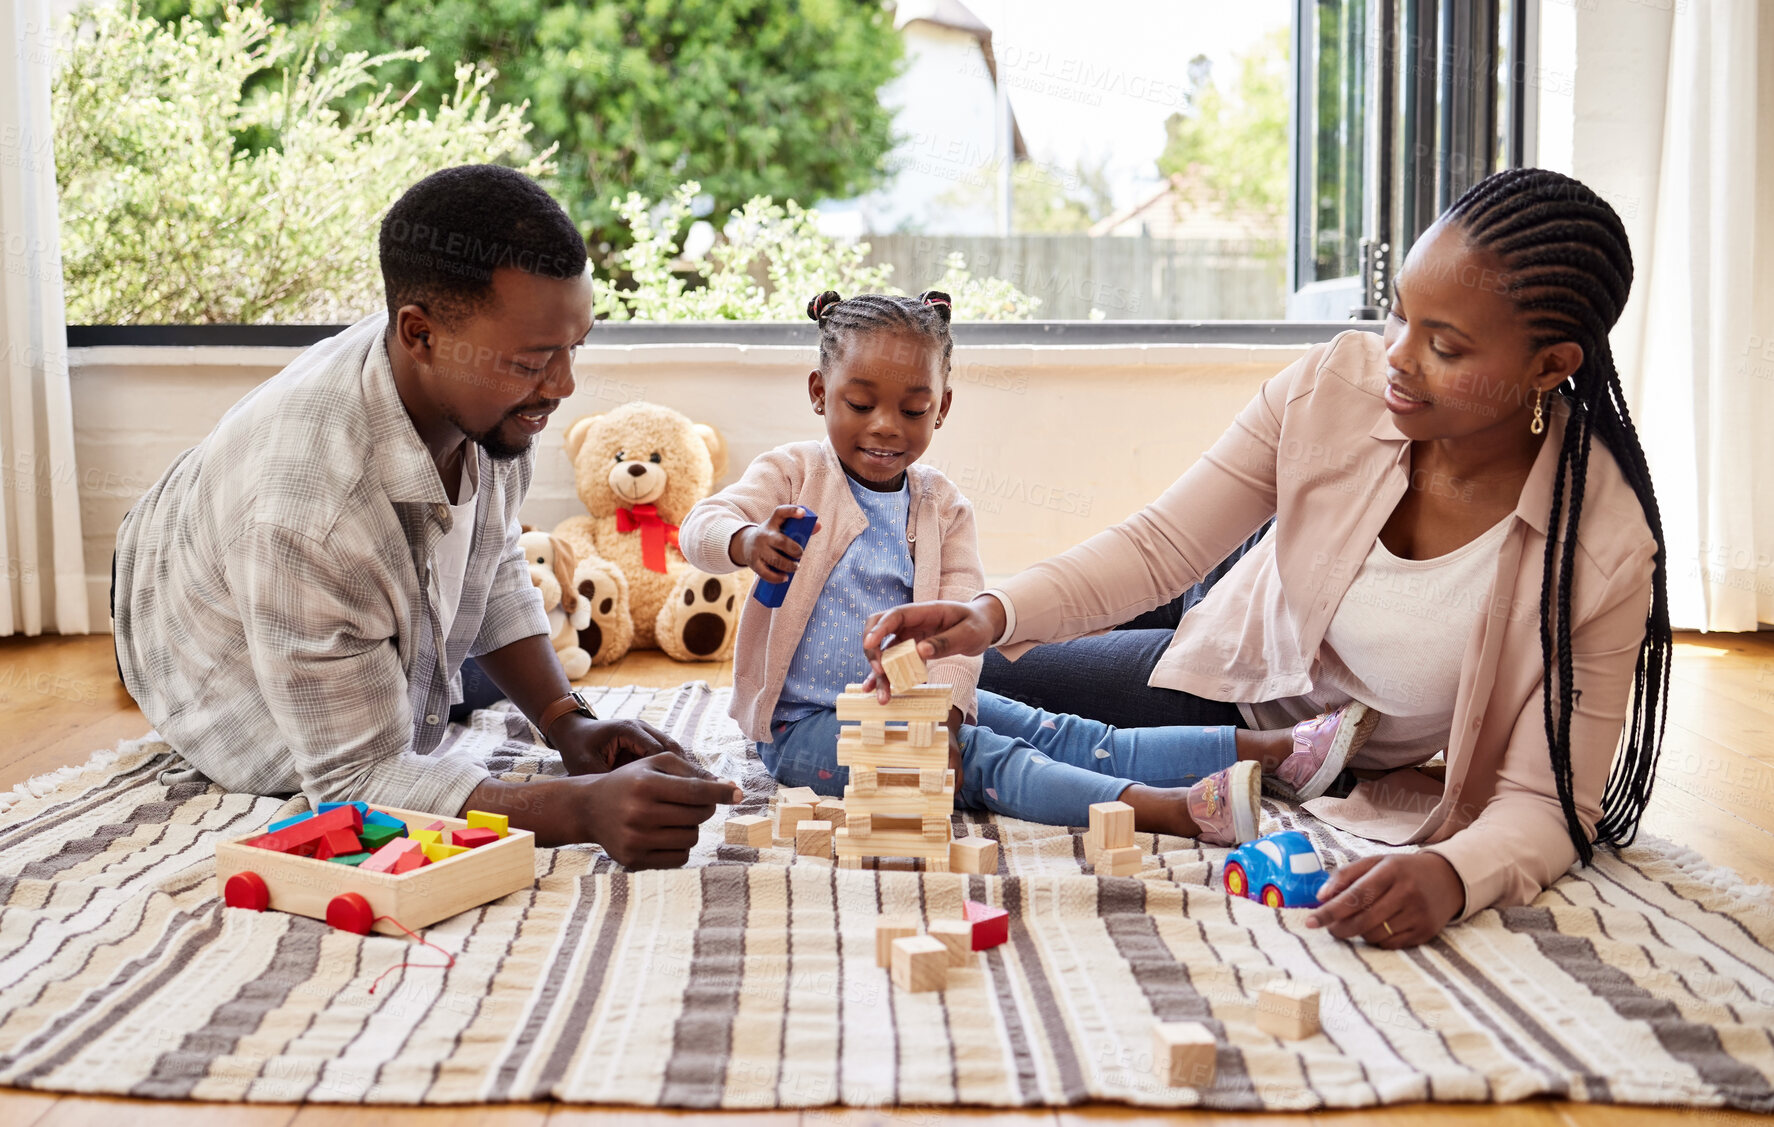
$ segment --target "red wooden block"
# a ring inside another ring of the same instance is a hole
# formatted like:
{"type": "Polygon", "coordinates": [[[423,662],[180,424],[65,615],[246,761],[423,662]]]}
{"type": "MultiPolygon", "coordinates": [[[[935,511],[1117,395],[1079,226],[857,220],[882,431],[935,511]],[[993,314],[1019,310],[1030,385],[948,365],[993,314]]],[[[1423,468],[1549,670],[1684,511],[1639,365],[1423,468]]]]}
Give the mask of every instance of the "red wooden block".
{"type": "Polygon", "coordinates": [[[499,835],[493,830],[482,828],[471,828],[452,831],[450,840],[454,845],[473,848],[499,841],[499,835]]]}
{"type": "Polygon", "coordinates": [[[396,867],[401,858],[409,854],[419,854],[422,861],[421,843],[412,838],[396,838],[375,852],[359,867],[361,871],[395,873],[402,871],[396,867]]]}
{"type": "MultiPolygon", "coordinates": [[[[356,832],[361,826],[361,813],[353,806],[343,806],[304,820],[275,833],[255,839],[255,844],[281,852],[313,856],[322,838],[333,831],[343,829],[351,832],[354,842],[356,832]]],[[[356,848],[342,852],[355,852],[356,848]]]]}
{"type": "Polygon", "coordinates": [[[964,903],[965,918],[973,924],[972,950],[979,951],[1005,943],[1008,938],[1008,913],[1006,909],[990,906],[967,899],[964,903]]]}
{"type": "Polygon", "coordinates": [[[422,843],[414,842],[416,847],[405,851],[396,858],[392,873],[396,875],[407,873],[430,864],[429,860],[423,850],[422,843]]]}
{"type": "Polygon", "coordinates": [[[356,833],[348,828],[341,827],[328,831],[315,846],[314,857],[319,860],[327,860],[335,856],[360,852],[362,847],[356,833]]]}

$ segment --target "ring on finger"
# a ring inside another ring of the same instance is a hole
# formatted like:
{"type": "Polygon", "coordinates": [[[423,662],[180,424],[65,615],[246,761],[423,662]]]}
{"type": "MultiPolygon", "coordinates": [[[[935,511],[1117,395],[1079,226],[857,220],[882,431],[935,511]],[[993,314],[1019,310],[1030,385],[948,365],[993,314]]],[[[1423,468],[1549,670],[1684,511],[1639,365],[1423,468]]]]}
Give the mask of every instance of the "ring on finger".
{"type": "Polygon", "coordinates": [[[1394,934],[1389,922],[1390,921],[1382,921],[1382,924],[1388,936],[1392,936],[1394,934]]]}

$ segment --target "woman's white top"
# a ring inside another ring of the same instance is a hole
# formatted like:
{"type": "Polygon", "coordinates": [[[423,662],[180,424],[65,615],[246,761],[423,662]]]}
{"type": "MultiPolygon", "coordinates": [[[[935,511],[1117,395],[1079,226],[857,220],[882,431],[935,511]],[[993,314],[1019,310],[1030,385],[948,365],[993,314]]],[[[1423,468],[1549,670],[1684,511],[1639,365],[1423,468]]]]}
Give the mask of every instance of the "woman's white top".
{"type": "Polygon", "coordinates": [[[1313,690],[1305,695],[1239,706],[1247,724],[1258,730],[1281,729],[1358,699],[1383,716],[1367,743],[1350,761],[1357,768],[1382,769],[1419,764],[1445,748],[1448,741],[1463,658],[1494,585],[1500,547],[1509,518],[1505,518],[1474,540],[1448,554],[1425,560],[1401,559],[1377,539],[1327,627],[1312,673],[1313,690]]]}

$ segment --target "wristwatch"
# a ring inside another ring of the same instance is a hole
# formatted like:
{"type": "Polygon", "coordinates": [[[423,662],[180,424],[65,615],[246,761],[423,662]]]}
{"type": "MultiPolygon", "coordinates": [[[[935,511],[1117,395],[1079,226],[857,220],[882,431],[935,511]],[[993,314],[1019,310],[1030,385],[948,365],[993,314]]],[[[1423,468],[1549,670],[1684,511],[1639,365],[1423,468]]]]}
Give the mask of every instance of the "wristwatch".
{"type": "Polygon", "coordinates": [[[546,746],[553,750],[556,746],[548,735],[552,725],[568,713],[577,713],[589,719],[595,720],[599,719],[579,689],[574,689],[568,693],[555,700],[546,707],[537,721],[536,726],[546,746]]]}

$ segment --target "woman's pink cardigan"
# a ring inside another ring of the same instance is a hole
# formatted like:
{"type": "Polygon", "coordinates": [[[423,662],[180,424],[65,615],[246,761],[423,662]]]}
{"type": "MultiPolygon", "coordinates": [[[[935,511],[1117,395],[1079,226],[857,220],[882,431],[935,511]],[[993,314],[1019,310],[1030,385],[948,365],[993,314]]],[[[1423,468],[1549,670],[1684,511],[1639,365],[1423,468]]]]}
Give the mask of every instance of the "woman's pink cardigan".
{"type": "MultiPolygon", "coordinates": [[[[748,526],[764,522],[779,505],[798,504],[817,514],[823,528],[806,544],[799,568],[781,606],[772,610],[747,597],[735,645],[732,714],[749,739],[771,743],[770,721],[795,652],[831,570],[853,540],[867,528],[867,518],[851,492],[842,465],[828,441],[789,444],[758,456],[737,482],[696,505],[680,529],[680,546],[690,565],[716,575],[737,569],[728,553],[733,534],[748,526]]],[[[931,467],[915,464],[908,469],[910,496],[907,536],[914,563],[913,601],[971,599],[984,586],[972,506],[949,479],[931,467]]],[[[969,720],[975,717],[980,658],[952,657],[930,662],[929,682],[953,685],[953,702],[969,720]]]]}
{"type": "MultiPolygon", "coordinates": [[[[1014,627],[1001,649],[1012,658],[1039,642],[1055,642],[1101,631],[1174,598],[1229,554],[1273,513],[1279,523],[1186,615],[1148,683],[1222,701],[1255,702],[1304,693],[1312,686],[1313,663],[1331,618],[1408,485],[1411,445],[1382,402],[1387,367],[1380,337],[1351,330],[1269,379],[1212,449],[1146,509],[1067,552],[1021,572],[1000,586],[1013,606],[1014,627]]],[[[1568,415],[1557,398],[1544,441],[1509,523],[1484,615],[1466,646],[1443,777],[1422,768],[1397,770],[1362,784],[1346,799],[1320,798],[1306,808],[1331,824],[1388,844],[1421,843],[1448,859],[1465,883],[1467,916],[1486,907],[1527,904],[1576,860],[1552,774],[1543,722],[1543,671],[1539,630],[1543,563],[1556,462],[1568,415]]],[[[1591,834],[1627,710],[1650,600],[1654,542],[1639,502],[1610,453],[1597,442],[1589,459],[1570,612],[1576,695],[1570,734],[1575,805],[1584,831],[1591,834]]]]}

